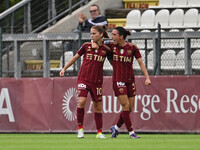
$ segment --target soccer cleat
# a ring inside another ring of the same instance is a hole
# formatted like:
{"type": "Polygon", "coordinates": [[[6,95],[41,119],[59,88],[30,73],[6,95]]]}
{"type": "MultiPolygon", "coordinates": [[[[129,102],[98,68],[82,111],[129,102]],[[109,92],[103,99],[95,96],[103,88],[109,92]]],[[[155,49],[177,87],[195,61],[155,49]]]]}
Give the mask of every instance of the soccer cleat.
{"type": "Polygon", "coordinates": [[[130,136],[130,138],[140,138],[140,136],[135,135],[137,134],[132,133],[130,136]]]}
{"type": "Polygon", "coordinates": [[[79,129],[78,132],[78,133],[77,137],[80,138],[84,138],[84,130],[83,129],[79,129]]]}
{"type": "Polygon", "coordinates": [[[111,138],[117,138],[118,134],[118,132],[113,125],[111,128],[111,134],[112,132],[111,138]]]}
{"type": "Polygon", "coordinates": [[[100,138],[101,139],[106,138],[102,133],[98,133],[96,136],[96,138],[100,138]]]}

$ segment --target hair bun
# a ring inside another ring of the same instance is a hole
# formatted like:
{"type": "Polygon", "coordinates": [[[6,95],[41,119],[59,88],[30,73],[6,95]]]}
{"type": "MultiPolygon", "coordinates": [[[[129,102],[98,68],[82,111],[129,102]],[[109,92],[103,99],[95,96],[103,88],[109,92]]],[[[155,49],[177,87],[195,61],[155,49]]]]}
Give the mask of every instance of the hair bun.
{"type": "Polygon", "coordinates": [[[126,31],[127,36],[128,35],[131,35],[130,31],[126,31]]]}

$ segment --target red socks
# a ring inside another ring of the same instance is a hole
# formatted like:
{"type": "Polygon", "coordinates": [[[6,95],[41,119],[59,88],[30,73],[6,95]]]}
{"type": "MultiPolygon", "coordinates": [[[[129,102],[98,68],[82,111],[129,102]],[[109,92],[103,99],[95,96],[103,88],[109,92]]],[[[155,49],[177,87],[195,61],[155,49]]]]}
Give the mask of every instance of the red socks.
{"type": "MultiPolygon", "coordinates": [[[[123,116],[122,117],[123,112],[121,112],[120,115],[119,119],[116,125],[118,125],[116,126],[120,128],[123,124],[124,123],[123,116]]],[[[129,110],[129,115],[131,113],[129,110]]]]}
{"type": "Polygon", "coordinates": [[[84,128],[83,127],[84,113],[84,108],[77,108],[77,115],[78,129],[84,128]]]}
{"type": "MultiPolygon", "coordinates": [[[[133,128],[130,117],[130,111],[122,111],[120,115],[120,117],[117,123],[117,126],[120,128],[121,127],[124,122],[126,126],[126,127],[129,132],[134,130],[133,129],[133,128]]],[[[102,117],[102,113],[94,113],[95,115],[95,119],[97,131],[97,135],[99,133],[102,133],[102,126],[103,122],[102,117]]],[[[78,129],[84,128],[83,127],[84,111],[84,108],[77,108],[77,113],[78,129]]]]}
{"type": "Polygon", "coordinates": [[[95,119],[97,131],[97,135],[99,133],[102,133],[102,123],[103,125],[102,117],[102,113],[96,113],[95,111],[94,116],[95,114],[95,119]]]}
{"type": "Polygon", "coordinates": [[[120,128],[123,124],[124,122],[122,115],[122,112],[121,111],[119,119],[116,125],[118,125],[116,126],[120,128]]]}
{"type": "MultiPolygon", "coordinates": [[[[132,131],[133,131],[133,127],[131,121],[129,113],[130,115],[130,111],[122,111],[122,115],[124,123],[125,123],[126,127],[129,132],[132,131]]],[[[121,115],[120,114],[120,116],[121,116],[121,115]]],[[[118,127],[119,127],[119,126],[118,125],[118,127]]]]}
{"type": "MultiPolygon", "coordinates": [[[[97,135],[99,133],[102,133],[102,123],[103,125],[102,117],[102,113],[94,113],[95,117],[94,115],[95,119],[97,131],[97,135]]],[[[77,115],[78,129],[82,129],[83,127],[84,113],[84,108],[77,108],[77,115]]]]}

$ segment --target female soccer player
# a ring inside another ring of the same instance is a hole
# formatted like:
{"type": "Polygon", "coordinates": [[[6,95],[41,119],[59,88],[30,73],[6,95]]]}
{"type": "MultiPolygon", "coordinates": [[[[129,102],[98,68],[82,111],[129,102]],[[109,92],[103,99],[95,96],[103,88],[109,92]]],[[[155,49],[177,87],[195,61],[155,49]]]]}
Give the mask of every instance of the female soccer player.
{"type": "Polygon", "coordinates": [[[84,109],[88,92],[90,92],[93,102],[95,115],[95,119],[97,131],[97,135],[96,138],[105,138],[103,134],[102,133],[102,114],[101,110],[102,100],[102,94],[103,72],[103,64],[105,59],[107,55],[111,54],[111,52],[110,48],[103,43],[102,39],[103,37],[108,38],[108,34],[103,27],[99,26],[93,26],[90,31],[91,35],[91,40],[98,44],[98,48],[93,50],[91,42],[84,43],[81,48],[77,51],[77,53],[65,66],[60,72],[60,76],[64,76],[64,74],[65,70],[75,63],[77,59],[83,55],[83,61],[78,75],[77,88],[79,98],[78,101],[77,113],[78,129],[78,138],[83,138],[84,136],[83,126],[84,114],[84,109]]]}
{"type": "Polygon", "coordinates": [[[116,138],[118,134],[118,130],[119,130],[124,122],[131,138],[140,138],[134,132],[130,117],[130,112],[131,112],[134,105],[136,90],[135,83],[135,79],[134,75],[133,66],[132,67],[134,57],[136,58],[146,78],[145,85],[149,85],[151,82],[146,68],[142,60],[141,55],[138,48],[135,45],[125,41],[127,35],[130,35],[130,32],[125,30],[123,27],[117,27],[113,29],[112,34],[112,38],[114,42],[114,44],[107,44],[111,47],[113,54],[112,64],[113,66],[113,87],[115,94],[115,96],[117,96],[120,103],[122,107],[122,111],[120,115],[119,119],[116,125],[111,127],[112,136],[110,137],[115,138],[116,138]]]}

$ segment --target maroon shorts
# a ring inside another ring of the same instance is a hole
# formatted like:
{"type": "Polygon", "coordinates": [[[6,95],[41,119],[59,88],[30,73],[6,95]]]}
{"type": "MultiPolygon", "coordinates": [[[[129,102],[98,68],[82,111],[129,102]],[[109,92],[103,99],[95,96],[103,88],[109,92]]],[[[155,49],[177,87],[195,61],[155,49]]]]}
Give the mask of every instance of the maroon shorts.
{"type": "Polygon", "coordinates": [[[102,84],[97,84],[84,81],[78,81],[77,84],[78,97],[87,97],[88,92],[90,92],[92,100],[92,101],[99,102],[97,101],[102,101],[102,84]]]}
{"type": "Polygon", "coordinates": [[[129,97],[134,97],[136,94],[136,89],[135,84],[134,82],[130,83],[120,82],[115,82],[114,80],[113,85],[113,89],[115,93],[115,96],[126,95],[129,97]]]}

